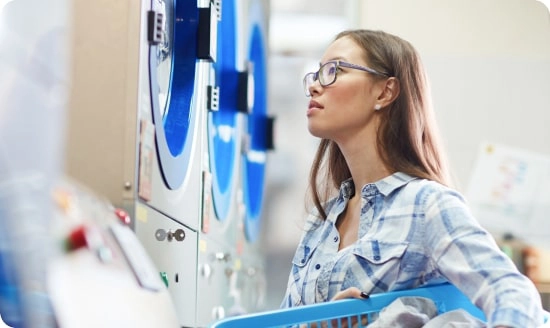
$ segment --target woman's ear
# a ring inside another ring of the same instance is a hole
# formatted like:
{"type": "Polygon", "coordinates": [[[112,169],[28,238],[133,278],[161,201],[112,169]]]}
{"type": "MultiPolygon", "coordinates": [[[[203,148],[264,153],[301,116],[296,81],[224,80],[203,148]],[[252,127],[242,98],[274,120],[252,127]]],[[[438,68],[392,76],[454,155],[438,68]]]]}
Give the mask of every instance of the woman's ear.
{"type": "Polygon", "coordinates": [[[382,106],[380,107],[385,107],[389,105],[396,99],[400,92],[400,85],[399,80],[395,77],[391,77],[385,80],[385,84],[377,102],[382,106]]]}

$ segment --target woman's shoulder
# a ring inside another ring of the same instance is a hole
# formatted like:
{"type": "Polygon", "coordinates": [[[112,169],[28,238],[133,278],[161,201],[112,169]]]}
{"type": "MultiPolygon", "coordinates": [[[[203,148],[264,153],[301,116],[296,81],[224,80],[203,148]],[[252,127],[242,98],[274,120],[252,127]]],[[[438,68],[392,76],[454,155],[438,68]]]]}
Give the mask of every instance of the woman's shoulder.
{"type": "Polygon", "coordinates": [[[397,194],[402,197],[409,199],[409,201],[414,201],[415,204],[420,204],[429,205],[430,203],[437,202],[454,200],[462,203],[465,202],[464,197],[460,192],[453,188],[444,185],[438,182],[427,179],[417,178],[411,180],[400,188],[397,194]]]}

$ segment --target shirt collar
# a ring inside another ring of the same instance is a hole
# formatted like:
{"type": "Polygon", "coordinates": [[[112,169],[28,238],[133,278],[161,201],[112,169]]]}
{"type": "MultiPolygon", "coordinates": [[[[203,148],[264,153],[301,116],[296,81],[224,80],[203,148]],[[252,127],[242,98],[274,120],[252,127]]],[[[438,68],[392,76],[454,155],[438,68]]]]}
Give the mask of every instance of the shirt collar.
{"type": "MultiPolygon", "coordinates": [[[[367,197],[372,196],[378,192],[385,196],[387,196],[395,190],[405,185],[412,180],[416,179],[416,178],[401,172],[397,172],[393,174],[384,178],[373,183],[369,183],[362,187],[362,194],[367,197]]],[[[348,199],[353,197],[355,190],[353,180],[350,178],[342,182],[340,189],[340,193],[343,197],[348,199]]]]}

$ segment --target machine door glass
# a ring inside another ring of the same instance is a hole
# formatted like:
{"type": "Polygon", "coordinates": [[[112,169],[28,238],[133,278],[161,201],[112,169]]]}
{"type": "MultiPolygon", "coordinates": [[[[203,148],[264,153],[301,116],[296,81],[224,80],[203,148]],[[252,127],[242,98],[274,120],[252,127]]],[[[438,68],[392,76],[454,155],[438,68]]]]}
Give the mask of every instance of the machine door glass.
{"type": "Polygon", "coordinates": [[[206,90],[205,80],[198,78],[197,65],[197,48],[198,10],[196,1],[152,0],[152,9],[148,14],[149,67],[152,113],[155,130],[156,143],[162,174],[168,188],[177,189],[182,185],[188,171],[189,166],[195,159],[191,158],[193,145],[196,141],[193,137],[197,128],[199,99],[205,96],[206,90]]]}

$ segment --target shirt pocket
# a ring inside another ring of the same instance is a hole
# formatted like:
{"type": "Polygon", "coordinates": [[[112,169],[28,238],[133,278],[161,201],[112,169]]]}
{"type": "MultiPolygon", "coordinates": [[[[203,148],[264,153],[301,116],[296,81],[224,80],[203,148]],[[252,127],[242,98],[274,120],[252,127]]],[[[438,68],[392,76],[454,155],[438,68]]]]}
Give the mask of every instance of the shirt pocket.
{"type": "Polygon", "coordinates": [[[382,281],[388,286],[397,282],[400,273],[401,261],[408,247],[408,242],[385,242],[370,239],[372,240],[362,240],[356,244],[352,252],[356,257],[358,263],[363,269],[361,271],[366,273],[371,281],[376,285],[380,285],[379,282],[382,281]]]}
{"type": "Polygon", "coordinates": [[[408,246],[408,242],[384,242],[377,240],[362,240],[353,248],[353,253],[365,259],[374,264],[382,264],[391,260],[401,258],[405,252],[408,246]]]}
{"type": "Polygon", "coordinates": [[[293,259],[292,261],[293,265],[298,266],[296,267],[302,268],[307,264],[312,255],[315,248],[314,246],[305,244],[302,244],[298,246],[293,259]]]}
{"type": "Polygon", "coordinates": [[[297,249],[292,261],[292,273],[294,282],[288,285],[290,300],[292,306],[302,305],[302,291],[304,287],[305,279],[307,272],[307,265],[310,261],[316,247],[308,244],[300,244],[297,249]]]}

